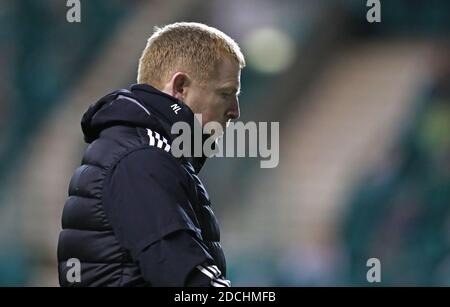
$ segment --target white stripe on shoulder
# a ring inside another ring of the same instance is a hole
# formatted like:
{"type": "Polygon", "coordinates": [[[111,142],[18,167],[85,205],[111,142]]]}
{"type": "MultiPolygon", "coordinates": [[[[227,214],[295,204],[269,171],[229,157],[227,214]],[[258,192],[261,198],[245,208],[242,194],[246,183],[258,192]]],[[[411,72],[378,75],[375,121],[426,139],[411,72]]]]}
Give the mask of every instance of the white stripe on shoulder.
{"type": "Polygon", "coordinates": [[[157,132],[147,128],[147,134],[149,138],[149,145],[151,146],[155,146],[159,148],[165,150],[163,151],[169,152],[171,148],[171,147],[166,138],[164,137],[163,136],[161,140],[161,135],[157,132]]]}
{"type": "Polygon", "coordinates": [[[154,138],[152,130],[148,129],[147,128],[149,139],[149,144],[150,146],[154,146],[155,144],[155,138],[154,138]]]}
{"type": "Polygon", "coordinates": [[[157,142],[158,141],[156,146],[159,148],[162,148],[163,144],[163,140],[161,138],[160,134],[158,132],[154,132],[157,142]]]}
{"type": "Polygon", "coordinates": [[[167,152],[169,152],[171,147],[170,146],[169,144],[166,144],[165,148],[163,149],[167,152]]]}

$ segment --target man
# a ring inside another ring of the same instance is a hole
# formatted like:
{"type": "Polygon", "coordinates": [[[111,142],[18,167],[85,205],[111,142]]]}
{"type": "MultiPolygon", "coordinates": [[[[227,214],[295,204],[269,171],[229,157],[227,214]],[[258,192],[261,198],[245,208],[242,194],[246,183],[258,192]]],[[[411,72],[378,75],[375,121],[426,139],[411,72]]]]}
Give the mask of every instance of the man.
{"type": "Polygon", "coordinates": [[[177,159],[171,152],[171,143],[177,135],[171,134],[171,125],[182,120],[192,127],[197,120],[194,114],[202,114],[202,125],[214,121],[225,127],[228,121],[239,118],[240,71],[245,65],[244,58],[237,44],[225,34],[216,29],[197,23],[175,23],[156,30],[149,40],[139,62],[138,83],[127,90],[116,91],[102,98],[85,112],[81,123],[85,141],[90,144],[84,154],[81,165],[74,173],[69,186],[69,196],[64,207],[61,231],[58,244],[59,280],[62,286],[227,286],[225,258],[221,247],[218,223],[210,206],[209,197],[198,175],[206,157],[183,156],[177,159]],[[77,279],[76,267],[78,262],[80,271],[77,279]]]}

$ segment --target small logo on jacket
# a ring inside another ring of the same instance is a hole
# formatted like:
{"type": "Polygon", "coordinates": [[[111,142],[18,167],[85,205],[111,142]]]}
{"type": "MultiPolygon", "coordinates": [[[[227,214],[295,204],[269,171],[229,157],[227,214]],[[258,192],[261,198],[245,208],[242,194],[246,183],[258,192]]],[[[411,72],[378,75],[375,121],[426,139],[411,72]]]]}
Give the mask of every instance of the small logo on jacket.
{"type": "Polygon", "coordinates": [[[175,114],[177,114],[180,109],[181,111],[181,107],[177,104],[173,104],[169,107],[171,107],[175,114]]]}

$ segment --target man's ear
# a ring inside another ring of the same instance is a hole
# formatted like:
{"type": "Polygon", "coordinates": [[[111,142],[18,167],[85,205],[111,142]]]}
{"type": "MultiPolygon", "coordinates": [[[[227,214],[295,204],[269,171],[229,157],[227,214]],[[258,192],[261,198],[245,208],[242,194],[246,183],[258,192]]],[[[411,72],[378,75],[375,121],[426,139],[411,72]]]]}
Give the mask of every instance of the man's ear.
{"type": "Polygon", "coordinates": [[[171,79],[166,85],[162,91],[182,101],[184,101],[186,96],[186,90],[190,83],[190,81],[189,77],[186,73],[180,72],[176,72],[172,77],[171,79]]]}

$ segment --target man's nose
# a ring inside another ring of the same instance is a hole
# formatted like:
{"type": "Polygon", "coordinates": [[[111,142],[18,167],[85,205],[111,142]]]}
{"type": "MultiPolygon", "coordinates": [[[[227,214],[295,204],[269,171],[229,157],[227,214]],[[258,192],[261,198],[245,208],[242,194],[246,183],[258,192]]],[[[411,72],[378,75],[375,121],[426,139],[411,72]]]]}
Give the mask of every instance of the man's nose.
{"type": "Polygon", "coordinates": [[[233,103],[233,104],[231,108],[228,112],[228,117],[233,120],[237,120],[240,116],[240,112],[239,101],[236,99],[233,103]]]}

